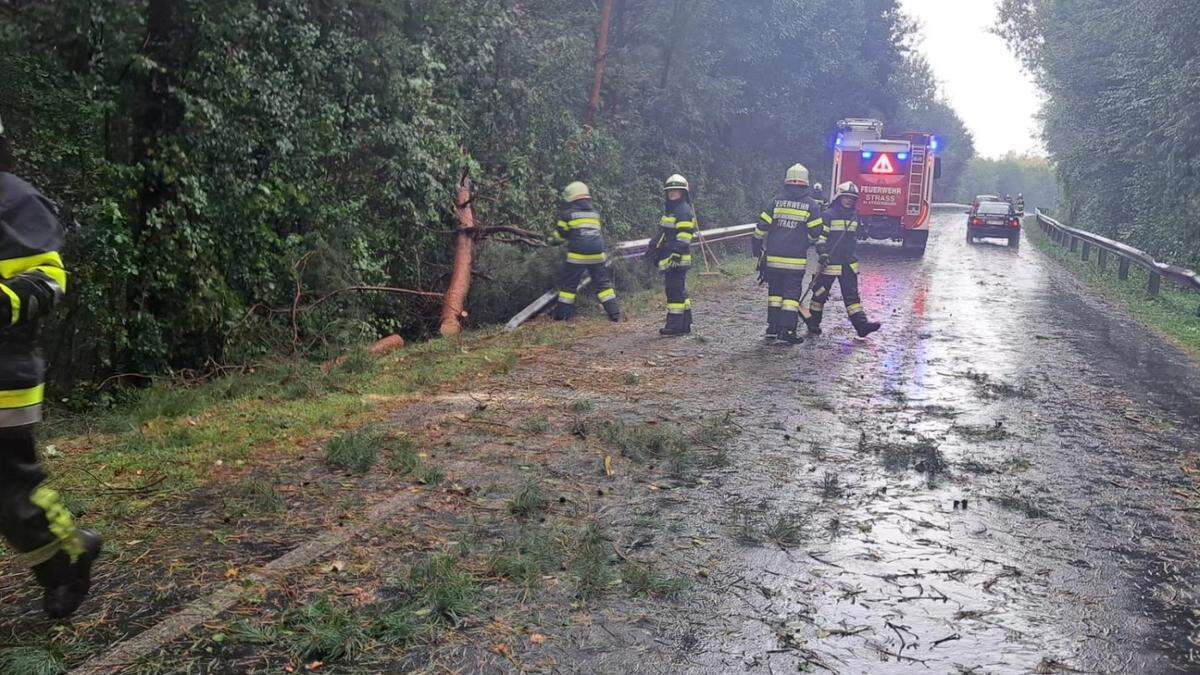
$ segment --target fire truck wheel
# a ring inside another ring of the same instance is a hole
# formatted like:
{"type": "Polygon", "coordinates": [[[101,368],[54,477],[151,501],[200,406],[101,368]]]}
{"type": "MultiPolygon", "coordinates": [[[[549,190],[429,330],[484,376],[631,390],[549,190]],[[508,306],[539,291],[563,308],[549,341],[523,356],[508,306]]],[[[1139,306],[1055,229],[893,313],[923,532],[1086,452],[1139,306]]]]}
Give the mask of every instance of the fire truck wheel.
{"type": "Polygon", "coordinates": [[[1014,249],[1018,249],[1020,244],[1020,236],[1019,232],[1009,235],[1008,242],[1008,247],[1014,249]]]}
{"type": "Polygon", "coordinates": [[[903,233],[902,246],[904,251],[911,255],[918,257],[923,256],[926,249],[928,237],[928,232],[924,231],[911,231],[903,233]]]}

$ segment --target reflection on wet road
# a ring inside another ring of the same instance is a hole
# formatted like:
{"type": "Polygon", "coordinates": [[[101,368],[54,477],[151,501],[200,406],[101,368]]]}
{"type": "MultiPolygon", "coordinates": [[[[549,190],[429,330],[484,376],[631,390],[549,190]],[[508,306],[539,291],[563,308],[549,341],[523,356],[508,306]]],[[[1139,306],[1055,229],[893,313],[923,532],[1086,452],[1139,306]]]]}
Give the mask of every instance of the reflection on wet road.
{"type": "Polygon", "coordinates": [[[862,287],[865,307],[886,326],[868,341],[855,340],[843,313],[828,311],[824,336],[790,349],[759,343],[765,294],[753,287],[696,302],[705,339],[678,343],[672,353],[696,356],[698,387],[692,395],[702,410],[738,410],[745,432],[734,465],[676,509],[702,515],[701,533],[722,543],[709,562],[717,571],[699,601],[722,619],[705,630],[703,655],[685,668],[698,671],[826,669],[837,672],[1200,672],[1195,609],[1197,523],[1178,494],[1190,489],[1179,464],[1196,447],[1200,389],[1197,371],[1184,358],[1079,288],[1029,245],[1016,252],[1000,245],[964,243],[960,214],[938,215],[925,259],[905,259],[897,249],[864,245],[862,287]]]}

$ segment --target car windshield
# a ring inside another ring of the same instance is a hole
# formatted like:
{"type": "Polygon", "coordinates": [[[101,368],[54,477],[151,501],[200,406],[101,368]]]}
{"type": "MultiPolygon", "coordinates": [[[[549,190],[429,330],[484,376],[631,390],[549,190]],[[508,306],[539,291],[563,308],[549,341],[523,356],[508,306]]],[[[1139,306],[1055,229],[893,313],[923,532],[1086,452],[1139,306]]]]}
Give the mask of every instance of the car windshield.
{"type": "Polygon", "coordinates": [[[981,214],[995,215],[1000,214],[1008,214],[1011,206],[1005,202],[985,202],[980,205],[978,211],[981,214]]]}

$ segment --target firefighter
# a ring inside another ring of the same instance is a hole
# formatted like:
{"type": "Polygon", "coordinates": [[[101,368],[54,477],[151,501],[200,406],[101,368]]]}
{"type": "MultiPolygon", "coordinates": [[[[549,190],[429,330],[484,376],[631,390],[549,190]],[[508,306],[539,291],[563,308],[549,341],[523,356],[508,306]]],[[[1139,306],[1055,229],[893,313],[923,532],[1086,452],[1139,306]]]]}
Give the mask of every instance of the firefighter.
{"type": "Polygon", "coordinates": [[[818,202],[809,184],[809,172],[802,164],[796,164],[788,169],[783,187],[767,210],[762,213],[752,241],[752,250],[759,263],[759,270],[769,289],[767,338],[795,344],[803,341],[797,330],[808,246],[819,236],[822,221],[818,202]]]}
{"type": "Polygon", "coordinates": [[[696,220],[688,181],[682,175],[674,174],[664,184],[665,205],[664,214],[660,221],[659,232],[653,245],[659,269],[663,272],[667,311],[665,326],[659,330],[660,335],[669,336],[685,335],[691,333],[692,319],[691,302],[686,289],[686,277],[692,262],[690,249],[696,230],[696,220]]]}
{"type": "Polygon", "coordinates": [[[1023,193],[1018,193],[1016,200],[1016,210],[1018,214],[1023,216],[1025,213],[1026,204],[1025,206],[1025,198],[1023,197],[1023,193]]]}
{"type": "Polygon", "coordinates": [[[577,181],[569,184],[562,190],[555,231],[548,240],[553,245],[567,244],[567,256],[560,273],[558,300],[555,313],[555,320],[567,320],[573,318],[577,292],[585,274],[589,275],[599,300],[611,321],[616,322],[620,320],[621,314],[613,284],[611,271],[606,267],[607,255],[600,214],[593,205],[588,186],[577,181]]]}
{"type": "Polygon", "coordinates": [[[865,337],[881,328],[881,323],[869,321],[862,307],[858,286],[858,273],[859,265],[855,252],[860,221],[857,212],[859,189],[854,182],[845,182],[837,186],[831,206],[822,215],[822,229],[816,243],[820,265],[820,273],[815,283],[809,317],[805,319],[810,335],[819,335],[824,306],[827,301],[834,282],[838,282],[849,318],[860,337],[865,337]]]}
{"type": "Polygon", "coordinates": [[[0,120],[0,327],[0,431],[0,533],[19,554],[20,564],[31,567],[36,580],[44,588],[43,609],[51,619],[64,619],[78,608],[89,592],[91,566],[102,550],[102,539],[95,533],[77,528],[60,495],[42,484],[46,477],[37,452],[35,429],[41,420],[45,365],[40,352],[38,321],[50,313],[66,289],[66,274],[60,254],[64,235],[53,205],[28,183],[14,175],[11,147],[0,120]]]}

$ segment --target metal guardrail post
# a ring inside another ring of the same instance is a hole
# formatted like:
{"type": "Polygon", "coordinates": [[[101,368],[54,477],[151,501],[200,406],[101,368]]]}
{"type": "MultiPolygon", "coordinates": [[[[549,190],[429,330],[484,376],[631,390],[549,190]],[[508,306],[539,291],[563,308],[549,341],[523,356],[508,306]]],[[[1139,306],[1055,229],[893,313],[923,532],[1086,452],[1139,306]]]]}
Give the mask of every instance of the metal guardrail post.
{"type": "Polygon", "coordinates": [[[1071,252],[1075,252],[1077,248],[1078,240],[1077,238],[1068,234],[1069,250],[1071,252]]]}
{"type": "Polygon", "coordinates": [[[1148,283],[1148,294],[1152,297],[1156,297],[1159,295],[1161,283],[1161,275],[1152,271],[1148,271],[1149,282],[1148,283]]]}
{"type": "Polygon", "coordinates": [[[1087,262],[1090,260],[1091,244],[1085,240],[1082,245],[1082,251],[1081,256],[1083,261],[1087,262]]]}
{"type": "Polygon", "coordinates": [[[1100,271],[1102,272],[1106,271],[1106,268],[1109,254],[1108,250],[1104,248],[1100,248],[1098,252],[1097,264],[1100,271]]]}
{"type": "Polygon", "coordinates": [[[1118,276],[1120,280],[1126,280],[1128,279],[1131,262],[1128,258],[1121,257],[1119,264],[1118,276]]]}

